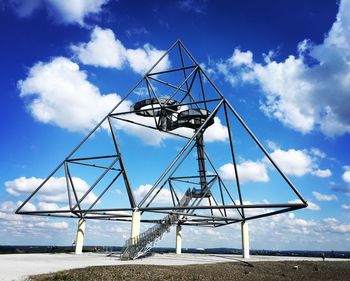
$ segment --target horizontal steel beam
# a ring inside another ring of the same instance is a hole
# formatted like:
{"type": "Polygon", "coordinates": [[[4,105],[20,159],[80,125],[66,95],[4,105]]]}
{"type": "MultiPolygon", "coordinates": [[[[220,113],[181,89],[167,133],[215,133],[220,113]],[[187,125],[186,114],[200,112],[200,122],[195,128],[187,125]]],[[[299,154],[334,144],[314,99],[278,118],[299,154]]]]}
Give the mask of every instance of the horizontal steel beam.
{"type": "Polygon", "coordinates": [[[178,71],[182,71],[188,69],[192,69],[198,66],[196,65],[192,65],[194,66],[183,67],[169,70],[157,72],[151,73],[149,73],[145,76],[150,77],[148,76],[153,76],[161,74],[165,74],[174,72],[178,71]]]}
{"type": "Polygon", "coordinates": [[[111,158],[119,156],[117,155],[100,155],[98,156],[89,157],[77,158],[72,158],[65,160],[68,162],[76,161],[91,160],[102,159],[107,158],[111,158]]]}
{"type": "MultiPolygon", "coordinates": [[[[137,208],[141,211],[159,211],[168,210],[170,211],[192,209],[196,210],[203,209],[201,210],[220,209],[234,209],[243,208],[248,209],[271,208],[303,208],[307,206],[307,204],[299,203],[291,203],[289,204],[261,204],[239,205],[205,206],[195,206],[191,207],[181,206],[157,207],[145,207],[137,208]]],[[[84,213],[95,213],[99,212],[118,211],[133,211],[133,208],[111,208],[109,209],[97,209],[93,210],[83,209],[75,212],[84,213]]],[[[61,213],[67,213],[72,212],[69,210],[51,210],[47,211],[20,211],[19,214],[37,214],[44,213],[48,214],[61,213]]]]}

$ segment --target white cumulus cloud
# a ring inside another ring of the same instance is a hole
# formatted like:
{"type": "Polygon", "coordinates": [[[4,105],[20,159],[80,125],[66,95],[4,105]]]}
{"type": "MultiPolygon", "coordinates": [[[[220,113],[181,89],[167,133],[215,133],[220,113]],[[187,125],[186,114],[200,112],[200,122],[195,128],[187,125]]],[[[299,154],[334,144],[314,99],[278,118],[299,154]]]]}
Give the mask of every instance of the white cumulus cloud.
{"type": "Polygon", "coordinates": [[[286,151],[284,150],[278,149],[273,152],[270,155],[272,158],[282,170],[284,172],[288,175],[299,176],[303,176],[308,173],[312,171],[312,160],[310,156],[305,152],[300,150],[290,149],[286,151]]]}
{"type": "Polygon", "coordinates": [[[99,89],[88,81],[86,73],[80,70],[77,64],[64,57],[58,57],[47,63],[38,62],[30,69],[27,78],[18,82],[18,86],[20,90],[20,97],[28,99],[28,108],[34,118],[43,123],[50,123],[72,131],[85,131],[90,129],[100,121],[112,108],[121,98],[115,94],[101,95],[99,89]]]}
{"type": "Polygon", "coordinates": [[[348,223],[341,223],[335,218],[327,218],[323,220],[328,226],[330,232],[339,233],[346,233],[350,232],[350,224],[348,223]]]}
{"type": "MultiPolygon", "coordinates": [[[[241,183],[256,182],[268,182],[269,180],[266,167],[265,167],[264,163],[260,162],[249,161],[245,161],[237,165],[237,170],[239,179],[241,183]]],[[[235,181],[236,177],[233,163],[227,163],[219,168],[219,174],[222,179],[228,181],[235,181]]]]}
{"type": "Polygon", "coordinates": [[[222,124],[222,123],[219,117],[214,117],[214,124],[207,128],[204,134],[204,140],[207,142],[224,141],[228,140],[228,130],[226,126],[222,124]]]}
{"type": "MultiPolygon", "coordinates": [[[[152,204],[155,205],[173,205],[171,194],[170,190],[166,188],[163,188],[158,194],[154,200],[152,204]]],[[[134,193],[135,198],[137,202],[140,202],[150,190],[153,186],[150,184],[146,184],[144,185],[140,185],[137,189],[133,191],[134,193]]],[[[151,196],[152,197],[158,189],[158,187],[151,196]]]]}
{"type": "Polygon", "coordinates": [[[14,202],[10,201],[5,201],[0,204],[0,211],[8,212],[12,212],[16,210],[17,206],[14,202]]]}
{"type": "MultiPolygon", "coordinates": [[[[278,147],[274,142],[272,146],[270,140],[269,142],[274,150],[270,154],[271,157],[281,170],[287,175],[301,177],[310,174],[314,176],[326,178],[332,175],[331,171],[328,169],[322,170],[318,168],[317,160],[318,160],[320,156],[316,157],[308,150],[298,150],[294,149],[284,150],[278,147]]],[[[264,182],[269,181],[268,171],[267,168],[273,170],[275,169],[267,158],[266,156],[260,160],[255,162],[251,161],[246,161],[239,164],[237,166],[239,177],[241,181],[252,182],[264,182]]],[[[234,166],[230,162],[220,167],[219,171],[221,177],[225,180],[235,180],[234,166]]]]}
{"type": "Polygon", "coordinates": [[[336,195],[332,194],[323,194],[315,191],[313,192],[312,193],[317,200],[320,201],[337,201],[338,199],[336,195]]]}
{"type": "MultiPolygon", "coordinates": [[[[32,205],[33,202],[31,201],[26,204],[26,208],[31,208],[48,209],[48,207],[58,207],[58,205],[52,203],[67,203],[68,199],[66,183],[66,177],[61,177],[57,178],[52,176],[45,185],[37,192],[36,196],[37,200],[42,203],[37,206],[32,205]]],[[[5,182],[6,191],[10,194],[14,196],[27,195],[35,190],[44,180],[43,178],[29,177],[31,178],[21,177],[10,181],[5,182]]],[[[87,182],[80,178],[76,177],[72,177],[73,182],[77,193],[78,198],[81,198],[86,191],[88,190],[89,186],[87,182]]],[[[91,191],[87,196],[82,203],[92,204],[98,197],[91,191]]]]}
{"type": "Polygon", "coordinates": [[[253,55],[251,51],[242,52],[238,49],[235,49],[233,54],[232,55],[229,59],[229,61],[233,66],[250,65],[253,63],[253,55]]]}
{"type": "Polygon", "coordinates": [[[274,53],[270,51],[263,63],[253,62],[253,54],[249,51],[234,50],[233,55],[228,59],[219,61],[212,67],[224,76],[225,80],[235,85],[239,82],[256,83],[261,89],[265,97],[261,102],[261,110],[267,115],[275,118],[287,126],[303,133],[308,133],[317,129],[327,136],[335,136],[350,133],[350,116],[348,108],[348,101],[350,97],[350,18],[350,0],[342,0],[340,4],[336,20],[321,44],[317,45],[308,40],[301,41],[297,47],[298,55],[289,55],[285,60],[274,60],[274,53]]]}
{"type": "MultiPolygon", "coordinates": [[[[77,57],[83,64],[96,66],[97,67],[106,67],[120,69],[127,64],[134,72],[141,74],[145,74],[161,57],[164,54],[165,50],[159,50],[147,43],[142,47],[135,49],[128,49],[123,45],[121,41],[116,38],[115,35],[111,29],[103,29],[97,26],[96,25],[91,34],[91,40],[87,43],[80,43],[77,45],[72,45],[71,48],[77,57]]],[[[170,62],[167,55],[165,56],[156,67],[157,71],[162,71],[168,69],[170,66],[170,62]]]]}
{"type": "MultiPolygon", "coordinates": [[[[324,178],[330,177],[333,173],[328,169],[320,169],[318,165],[319,159],[325,158],[325,154],[315,148],[302,150],[292,149],[284,150],[274,145],[274,151],[269,154],[272,158],[282,170],[286,175],[295,176],[300,177],[309,174],[319,177],[324,178]]],[[[266,158],[264,158],[264,162],[272,167],[269,160],[266,158]]]]}
{"type": "Polygon", "coordinates": [[[84,26],[84,18],[90,14],[100,13],[103,5],[109,2],[109,0],[72,0],[68,1],[54,0],[45,0],[50,8],[54,10],[54,12],[58,14],[63,22],[70,23],[77,23],[84,26]]]}
{"type": "Polygon", "coordinates": [[[126,61],[126,51],[123,45],[120,41],[116,39],[114,34],[111,29],[102,29],[98,27],[95,27],[91,34],[91,40],[87,43],[81,43],[77,45],[72,45],[71,48],[78,58],[83,64],[121,69],[126,61]]]}
{"type": "MultiPolygon", "coordinates": [[[[127,59],[130,66],[135,72],[141,74],[145,74],[158,60],[164,54],[165,50],[158,50],[149,44],[144,44],[143,48],[131,49],[127,49],[127,59]]],[[[170,66],[170,62],[167,57],[164,57],[162,61],[157,65],[156,70],[161,71],[168,69],[170,66]]]]}
{"type": "Polygon", "coordinates": [[[324,178],[329,177],[333,174],[332,173],[329,169],[321,170],[323,169],[319,169],[312,171],[311,174],[316,176],[319,177],[324,178]]]}
{"type": "Polygon", "coordinates": [[[43,202],[39,202],[38,204],[38,208],[43,211],[56,210],[67,210],[69,207],[68,206],[64,207],[59,206],[57,203],[51,203],[43,202]]]}
{"type": "Polygon", "coordinates": [[[68,1],[54,0],[12,0],[10,2],[11,8],[15,11],[18,16],[23,17],[28,17],[32,16],[35,11],[42,8],[46,8],[48,12],[50,17],[61,23],[74,23],[83,26],[85,25],[84,19],[88,16],[92,14],[97,14],[101,12],[103,8],[103,5],[107,4],[110,0],[72,0],[68,1]]]}
{"type": "Polygon", "coordinates": [[[317,148],[314,147],[310,149],[310,154],[311,154],[317,157],[321,158],[325,158],[327,156],[326,153],[317,148]]]}
{"type": "Polygon", "coordinates": [[[345,170],[344,173],[343,172],[342,177],[343,181],[349,184],[350,184],[350,170],[346,168],[346,172],[345,170]]]}
{"type": "Polygon", "coordinates": [[[46,228],[59,229],[68,229],[69,227],[68,223],[66,222],[47,222],[43,221],[35,224],[35,226],[42,228],[46,228]]]}
{"type": "MultiPolygon", "coordinates": [[[[308,205],[308,207],[306,209],[314,211],[318,211],[322,209],[315,203],[311,201],[307,201],[308,205]]],[[[298,199],[293,199],[295,200],[287,201],[291,204],[297,203],[301,203],[302,202],[298,199]]]]}
{"type": "MultiPolygon", "coordinates": [[[[21,201],[17,201],[16,203],[12,201],[5,201],[1,203],[0,207],[0,211],[13,213],[23,202],[21,201]]],[[[23,207],[23,211],[35,211],[37,210],[35,205],[34,205],[29,202],[23,207]]]]}

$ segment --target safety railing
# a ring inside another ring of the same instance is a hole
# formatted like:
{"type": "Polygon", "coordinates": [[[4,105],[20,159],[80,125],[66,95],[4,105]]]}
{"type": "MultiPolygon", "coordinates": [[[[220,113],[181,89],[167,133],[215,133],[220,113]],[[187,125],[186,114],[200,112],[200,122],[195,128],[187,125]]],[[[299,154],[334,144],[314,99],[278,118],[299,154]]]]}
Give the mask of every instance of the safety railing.
{"type": "MultiPolygon", "coordinates": [[[[178,214],[174,211],[173,213],[168,215],[162,219],[162,221],[139,235],[126,240],[124,247],[122,249],[120,256],[121,260],[133,260],[145,254],[156,245],[156,244],[162,237],[164,233],[170,231],[171,226],[177,223],[183,216],[178,214]]],[[[178,206],[187,206],[192,198],[190,190],[189,189],[181,199],[178,206]]]]}

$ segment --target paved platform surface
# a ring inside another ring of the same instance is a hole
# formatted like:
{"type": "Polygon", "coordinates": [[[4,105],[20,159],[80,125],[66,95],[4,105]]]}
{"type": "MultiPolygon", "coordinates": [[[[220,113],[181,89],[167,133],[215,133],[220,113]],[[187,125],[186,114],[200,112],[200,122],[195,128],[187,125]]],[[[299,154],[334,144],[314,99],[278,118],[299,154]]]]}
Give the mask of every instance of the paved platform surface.
{"type": "MultiPolygon", "coordinates": [[[[27,276],[31,275],[54,272],[69,269],[78,268],[82,268],[90,266],[115,265],[136,264],[165,265],[179,265],[200,264],[224,262],[236,262],[244,260],[240,256],[236,255],[194,254],[184,254],[180,255],[172,254],[155,254],[151,256],[133,261],[120,261],[119,256],[108,256],[105,254],[85,253],[81,255],[67,254],[16,254],[0,255],[0,281],[24,280],[27,276]]],[[[248,262],[271,261],[321,261],[321,258],[297,257],[265,256],[251,256],[248,262]]],[[[337,260],[344,260],[342,259],[330,259],[329,257],[328,261],[337,260]]]]}

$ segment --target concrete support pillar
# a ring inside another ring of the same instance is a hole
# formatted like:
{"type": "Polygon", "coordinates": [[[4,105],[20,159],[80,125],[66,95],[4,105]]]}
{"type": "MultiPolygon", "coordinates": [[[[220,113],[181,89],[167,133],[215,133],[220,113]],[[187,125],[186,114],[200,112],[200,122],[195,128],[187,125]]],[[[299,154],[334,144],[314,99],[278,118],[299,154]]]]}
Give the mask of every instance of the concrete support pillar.
{"type": "Polygon", "coordinates": [[[182,227],[181,225],[177,225],[176,228],[176,254],[181,254],[182,246],[182,227]]]}
{"type": "Polygon", "coordinates": [[[249,259],[250,257],[249,240],[248,223],[247,221],[242,221],[241,226],[242,242],[242,246],[243,258],[245,259],[249,259]]]}
{"type": "Polygon", "coordinates": [[[82,254],[83,246],[84,242],[85,228],[85,220],[84,218],[80,218],[78,222],[77,232],[76,237],[76,242],[75,240],[76,245],[75,250],[75,254],[82,254]]]}
{"type": "Polygon", "coordinates": [[[131,232],[131,238],[135,238],[135,237],[139,236],[140,232],[140,227],[141,215],[140,211],[136,210],[132,212],[131,232]]]}

